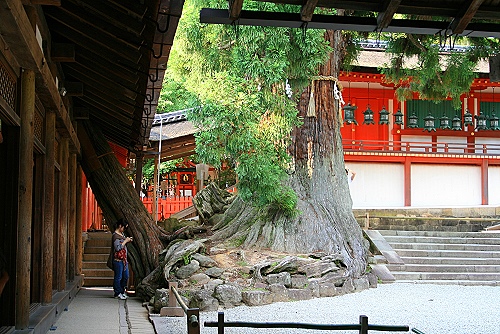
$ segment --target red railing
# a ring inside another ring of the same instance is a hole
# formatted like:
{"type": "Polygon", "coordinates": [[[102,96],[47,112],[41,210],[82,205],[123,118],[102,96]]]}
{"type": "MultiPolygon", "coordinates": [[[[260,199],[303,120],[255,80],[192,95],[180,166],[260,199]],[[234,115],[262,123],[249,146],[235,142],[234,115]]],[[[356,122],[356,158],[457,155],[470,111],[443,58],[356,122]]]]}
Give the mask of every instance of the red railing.
{"type": "Polygon", "coordinates": [[[500,144],[484,144],[462,143],[425,142],[388,141],[366,140],[354,140],[344,139],[343,142],[344,151],[376,151],[374,152],[386,151],[408,153],[430,153],[468,154],[485,155],[500,155],[500,144]]]}
{"type": "MultiPolygon", "coordinates": [[[[192,197],[180,196],[160,198],[158,200],[157,220],[161,220],[169,218],[171,215],[176,213],[192,205],[192,197]]],[[[142,200],[147,210],[152,214],[153,212],[153,198],[143,198],[142,200]]]]}

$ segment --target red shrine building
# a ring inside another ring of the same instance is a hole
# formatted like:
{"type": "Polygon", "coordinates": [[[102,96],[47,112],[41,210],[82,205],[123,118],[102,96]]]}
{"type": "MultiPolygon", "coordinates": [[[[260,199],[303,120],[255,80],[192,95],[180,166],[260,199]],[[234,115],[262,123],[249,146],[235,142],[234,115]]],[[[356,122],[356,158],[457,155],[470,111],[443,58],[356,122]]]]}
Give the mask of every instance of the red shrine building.
{"type": "Polygon", "coordinates": [[[436,102],[423,100],[415,93],[412,100],[400,101],[396,98],[394,85],[385,83],[384,76],[376,72],[376,66],[380,66],[384,52],[363,51],[358,61],[362,70],[341,73],[339,77],[344,101],[342,134],[346,166],[357,173],[350,185],[353,208],[434,207],[500,205],[500,188],[493,185],[500,183],[500,130],[498,118],[500,114],[500,83],[490,81],[488,77],[489,70],[487,66],[481,66],[469,92],[461,97],[461,106],[459,110],[454,109],[450,100],[436,102]]]}

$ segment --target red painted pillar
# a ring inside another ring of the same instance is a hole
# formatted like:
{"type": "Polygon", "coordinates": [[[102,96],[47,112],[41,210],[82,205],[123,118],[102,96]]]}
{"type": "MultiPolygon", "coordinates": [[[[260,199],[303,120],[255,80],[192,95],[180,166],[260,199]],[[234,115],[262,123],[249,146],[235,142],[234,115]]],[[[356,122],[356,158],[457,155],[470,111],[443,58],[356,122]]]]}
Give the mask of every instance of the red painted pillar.
{"type": "Polygon", "coordinates": [[[404,167],[404,205],[407,206],[411,206],[411,161],[409,157],[405,158],[404,167]]]}
{"type": "Polygon", "coordinates": [[[482,201],[482,205],[488,205],[488,165],[489,167],[488,159],[482,159],[481,170],[481,189],[482,201]]]}

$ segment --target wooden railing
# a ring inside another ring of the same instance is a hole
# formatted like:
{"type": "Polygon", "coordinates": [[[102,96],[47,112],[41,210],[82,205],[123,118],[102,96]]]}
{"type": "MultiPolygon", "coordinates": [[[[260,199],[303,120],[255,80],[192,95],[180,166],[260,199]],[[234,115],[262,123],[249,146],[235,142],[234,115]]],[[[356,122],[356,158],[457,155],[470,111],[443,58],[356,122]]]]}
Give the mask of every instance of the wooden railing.
{"type": "MultiPolygon", "coordinates": [[[[161,220],[169,218],[172,215],[178,212],[187,208],[192,205],[192,197],[182,196],[176,196],[172,197],[159,198],[158,201],[157,220],[161,220]]],[[[142,200],[147,210],[151,213],[153,213],[153,198],[143,198],[142,200]]]]}
{"type": "MultiPolygon", "coordinates": [[[[264,323],[252,322],[228,322],[224,321],[224,312],[218,312],[218,321],[214,322],[205,322],[204,327],[216,327],[218,330],[218,334],[225,334],[225,328],[235,327],[242,328],[253,328],[282,329],[286,328],[291,329],[307,329],[329,331],[336,331],[343,330],[356,331],[360,334],[366,334],[370,331],[402,332],[407,332],[410,330],[409,326],[374,325],[368,323],[368,317],[362,314],[359,319],[359,324],[317,324],[295,323],[290,323],[282,322],[274,323],[268,322],[264,323]]],[[[424,333],[416,329],[412,329],[413,332],[422,334],[424,333]]]]}
{"type": "Polygon", "coordinates": [[[500,144],[483,144],[461,143],[428,142],[388,141],[366,140],[353,140],[343,139],[343,145],[344,151],[366,151],[375,152],[386,151],[391,152],[414,153],[443,154],[441,153],[454,154],[464,154],[487,155],[500,155],[500,144]]]}

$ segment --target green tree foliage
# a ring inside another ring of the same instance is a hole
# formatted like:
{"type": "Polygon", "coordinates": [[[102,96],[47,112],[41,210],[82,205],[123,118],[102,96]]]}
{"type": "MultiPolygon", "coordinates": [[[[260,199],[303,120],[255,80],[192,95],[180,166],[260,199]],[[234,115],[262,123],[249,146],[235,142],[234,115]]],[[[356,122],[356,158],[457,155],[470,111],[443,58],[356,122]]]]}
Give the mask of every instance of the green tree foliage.
{"type": "MultiPolygon", "coordinates": [[[[219,168],[222,161],[233,161],[238,180],[237,188],[241,197],[258,205],[273,204],[286,211],[293,212],[297,197],[289,188],[281,186],[287,175],[285,171],[289,160],[287,152],[292,128],[300,124],[296,108],[300,93],[316,73],[318,65],[326,60],[329,49],[323,37],[323,31],[258,27],[237,27],[221,25],[207,25],[198,23],[200,7],[223,7],[228,5],[224,1],[193,0],[186,1],[169,62],[172,80],[182,83],[186,90],[196,95],[203,106],[190,112],[187,117],[202,130],[196,136],[198,157],[204,162],[219,168]]],[[[272,7],[277,11],[299,11],[299,7],[288,7],[267,3],[244,3],[252,9],[268,10],[272,7]]]]}
{"type": "Polygon", "coordinates": [[[177,81],[173,79],[171,74],[169,73],[169,69],[167,69],[165,75],[156,112],[159,113],[166,113],[196,107],[200,105],[200,102],[197,97],[194,93],[187,90],[183,81],[177,81]]]}
{"type": "MultiPolygon", "coordinates": [[[[154,167],[154,159],[150,159],[145,161],[143,168],[143,176],[147,183],[153,183],[155,165],[154,167]]],[[[159,168],[160,175],[164,175],[173,171],[176,169],[176,164],[181,163],[183,159],[174,159],[176,160],[172,160],[160,163],[160,170],[159,168]]]]}
{"type": "Polygon", "coordinates": [[[438,101],[451,98],[456,108],[460,108],[460,96],[468,92],[475,77],[474,71],[480,60],[498,52],[499,48],[498,41],[485,38],[477,38],[471,39],[463,38],[454,40],[455,43],[459,43],[466,47],[463,51],[440,52],[443,41],[438,36],[406,34],[388,34],[389,42],[387,51],[391,56],[390,64],[385,64],[381,71],[386,77],[389,82],[396,84],[397,88],[396,92],[400,100],[411,99],[413,92],[419,93],[421,99],[425,99],[438,101]]]}

